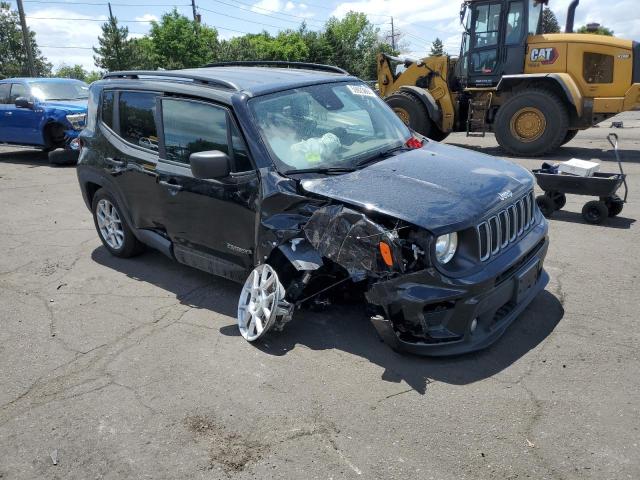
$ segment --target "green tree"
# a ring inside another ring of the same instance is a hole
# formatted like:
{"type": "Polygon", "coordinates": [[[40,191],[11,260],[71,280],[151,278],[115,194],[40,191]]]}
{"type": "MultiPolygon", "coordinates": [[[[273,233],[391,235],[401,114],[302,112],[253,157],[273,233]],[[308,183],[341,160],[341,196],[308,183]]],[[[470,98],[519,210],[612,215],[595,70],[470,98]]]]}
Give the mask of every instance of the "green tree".
{"type": "Polygon", "coordinates": [[[592,34],[608,36],[614,36],[614,31],[610,29],[599,24],[591,24],[580,27],[577,31],[577,33],[584,34],[592,34]]]}
{"type": "MultiPolygon", "coordinates": [[[[199,67],[216,60],[219,44],[217,30],[206,26],[197,24],[192,20],[181,14],[175,8],[171,12],[164,14],[159,22],[152,22],[149,37],[151,43],[153,55],[151,62],[162,68],[169,69],[199,67]]],[[[138,47],[141,47],[140,53],[146,52],[145,44],[139,42],[138,47]]]]}
{"type": "MultiPolygon", "coordinates": [[[[18,13],[11,9],[11,4],[4,2],[0,2],[0,77],[29,76],[28,64],[18,13]]],[[[37,45],[35,33],[29,30],[29,34],[30,46],[34,62],[34,67],[36,76],[46,76],[50,75],[52,66],[42,54],[37,45]]]]}
{"type": "Polygon", "coordinates": [[[545,7],[543,11],[542,24],[542,30],[544,34],[551,33],[560,33],[561,29],[558,21],[553,11],[549,8],[545,7]]]}
{"type": "Polygon", "coordinates": [[[70,78],[80,80],[89,83],[99,80],[102,76],[101,72],[95,71],[88,72],[80,65],[76,65],[70,66],[63,64],[56,70],[54,77],[66,78],[70,78]]]}
{"type": "Polygon", "coordinates": [[[326,22],[324,37],[329,49],[329,55],[326,62],[336,65],[363,79],[372,79],[376,77],[376,55],[381,49],[381,42],[378,37],[378,30],[369,21],[364,13],[356,12],[349,12],[344,18],[339,20],[333,17],[326,22]]]}
{"type": "Polygon", "coordinates": [[[436,38],[433,42],[431,47],[430,56],[437,57],[443,56],[444,54],[444,48],[442,40],[440,38],[436,38]]]}
{"type": "Polygon", "coordinates": [[[112,17],[102,25],[102,34],[98,39],[99,47],[93,49],[95,53],[94,58],[95,65],[99,68],[109,71],[126,70],[130,68],[130,62],[128,33],[128,27],[119,27],[117,17],[112,17]]]}
{"type": "Polygon", "coordinates": [[[63,64],[55,71],[54,75],[55,77],[76,79],[79,80],[86,81],[87,73],[81,65],[76,65],[70,66],[63,64]]]}

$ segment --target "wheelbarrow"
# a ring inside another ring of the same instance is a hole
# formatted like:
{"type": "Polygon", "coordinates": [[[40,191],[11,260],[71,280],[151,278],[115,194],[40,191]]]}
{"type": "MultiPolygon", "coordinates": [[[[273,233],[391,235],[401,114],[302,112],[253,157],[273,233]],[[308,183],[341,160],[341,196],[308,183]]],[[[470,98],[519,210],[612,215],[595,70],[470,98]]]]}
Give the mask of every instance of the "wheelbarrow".
{"type": "Polygon", "coordinates": [[[532,171],[540,188],[546,193],[535,198],[537,204],[544,216],[548,218],[552,216],[554,212],[562,209],[566,203],[566,194],[599,197],[599,200],[588,201],[582,208],[582,215],[586,222],[593,224],[601,224],[609,217],[615,217],[621,213],[628,196],[628,189],[618,150],[618,134],[610,133],[607,138],[614,150],[620,173],[608,173],[596,172],[592,177],[584,177],[547,172],[540,169],[532,171]],[[615,192],[624,184],[624,197],[620,198],[615,192]]]}

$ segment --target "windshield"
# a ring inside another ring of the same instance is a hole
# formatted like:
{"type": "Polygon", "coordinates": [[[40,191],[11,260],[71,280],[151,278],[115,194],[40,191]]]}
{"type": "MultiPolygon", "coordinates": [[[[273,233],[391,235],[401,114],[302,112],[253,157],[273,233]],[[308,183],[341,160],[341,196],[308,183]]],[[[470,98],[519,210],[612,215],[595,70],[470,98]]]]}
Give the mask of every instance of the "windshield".
{"type": "Polygon", "coordinates": [[[88,99],[88,85],[82,81],[70,80],[69,81],[41,82],[34,82],[30,83],[31,91],[33,96],[41,100],[73,100],[88,99]]]}
{"type": "Polygon", "coordinates": [[[264,143],[268,146],[275,161],[283,171],[334,168],[354,168],[363,161],[404,145],[411,136],[411,132],[373,90],[364,84],[355,83],[333,83],[304,87],[252,99],[250,105],[264,143]]]}

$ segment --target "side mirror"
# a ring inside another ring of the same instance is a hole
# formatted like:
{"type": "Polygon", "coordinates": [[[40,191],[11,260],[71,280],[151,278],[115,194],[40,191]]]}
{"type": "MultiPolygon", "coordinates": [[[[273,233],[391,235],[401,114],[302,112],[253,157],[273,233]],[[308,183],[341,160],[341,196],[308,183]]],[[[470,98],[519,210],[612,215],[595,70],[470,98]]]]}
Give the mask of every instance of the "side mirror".
{"type": "Polygon", "coordinates": [[[207,151],[194,153],[190,155],[189,159],[192,173],[195,178],[202,179],[213,179],[227,177],[230,173],[230,157],[225,153],[220,151],[215,150],[211,151],[207,151]]]}
{"type": "Polygon", "coordinates": [[[34,106],[34,102],[25,97],[17,97],[15,101],[15,106],[18,108],[25,108],[32,109],[34,106]]]}

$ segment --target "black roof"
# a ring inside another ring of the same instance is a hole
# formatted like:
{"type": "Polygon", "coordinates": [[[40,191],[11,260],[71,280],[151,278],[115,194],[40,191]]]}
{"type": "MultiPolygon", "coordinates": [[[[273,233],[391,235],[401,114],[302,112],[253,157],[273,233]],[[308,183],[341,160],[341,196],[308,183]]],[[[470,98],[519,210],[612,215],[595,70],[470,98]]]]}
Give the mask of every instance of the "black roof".
{"type": "Polygon", "coordinates": [[[282,90],[314,84],[343,81],[358,80],[354,77],[350,76],[336,67],[314,68],[312,64],[290,64],[297,65],[292,68],[283,68],[283,66],[269,66],[222,64],[199,68],[165,71],[135,71],[113,72],[103,76],[105,80],[117,79],[140,80],[173,80],[197,83],[230,93],[235,92],[242,92],[252,96],[257,96],[282,90]]]}

